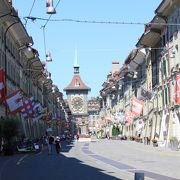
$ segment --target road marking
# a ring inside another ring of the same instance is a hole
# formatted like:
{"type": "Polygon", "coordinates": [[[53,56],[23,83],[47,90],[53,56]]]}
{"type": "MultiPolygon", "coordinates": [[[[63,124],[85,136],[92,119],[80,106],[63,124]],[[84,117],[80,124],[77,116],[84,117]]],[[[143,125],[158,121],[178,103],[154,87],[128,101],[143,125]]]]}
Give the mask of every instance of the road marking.
{"type": "Polygon", "coordinates": [[[25,155],[19,159],[17,163],[15,164],[20,165],[23,160],[29,155],[27,154],[25,155]]]}
{"type": "Polygon", "coordinates": [[[34,155],[36,156],[40,155],[41,153],[42,155],[42,151],[34,155]]]}

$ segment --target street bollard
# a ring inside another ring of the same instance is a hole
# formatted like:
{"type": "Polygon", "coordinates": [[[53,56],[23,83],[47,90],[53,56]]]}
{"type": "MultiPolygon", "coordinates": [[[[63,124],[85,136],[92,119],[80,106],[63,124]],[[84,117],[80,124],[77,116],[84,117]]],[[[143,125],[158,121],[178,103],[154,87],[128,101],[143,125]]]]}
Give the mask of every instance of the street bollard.
{"type": "Polygon", "coordinates": [[[144,180],[144,173],[135,172],[135,179],[133,180],[144,180]]]}

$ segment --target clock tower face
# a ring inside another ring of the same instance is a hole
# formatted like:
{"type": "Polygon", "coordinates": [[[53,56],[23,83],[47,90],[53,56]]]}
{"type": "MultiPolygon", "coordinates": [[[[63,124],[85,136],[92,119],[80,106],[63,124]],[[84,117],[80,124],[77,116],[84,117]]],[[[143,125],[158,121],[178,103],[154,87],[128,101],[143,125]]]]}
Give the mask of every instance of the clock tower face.
{"type": "Polygon", "coordinates": [[[73,112],[74,113],[78,113],[79,114],[84,113],[85,106],[84,108],[85,104],[85,103],[83,95],[72,95],[71,98],[71,108],[73,112]]]}

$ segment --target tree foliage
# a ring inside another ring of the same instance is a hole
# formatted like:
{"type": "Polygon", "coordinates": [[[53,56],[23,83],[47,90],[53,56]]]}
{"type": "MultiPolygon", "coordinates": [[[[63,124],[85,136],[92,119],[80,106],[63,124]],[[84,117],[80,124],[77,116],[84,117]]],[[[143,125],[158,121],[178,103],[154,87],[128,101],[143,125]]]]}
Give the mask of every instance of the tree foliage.
{"type": "Polygon", "coordinates": [[[3,151],[5,155],[12,155],[14,153],[13,140],[14,137],[18,136],[19,132],[20,123],[19,122],[17,119],[10,117],[4,117],[0,119],[0,135],[5,141],[5,143],[3,145],[3,151]]]}
{"type": "Polygon", "coordinates": [[[18,121],[14,118],[10,117],[6,117],[1,120],[2,121],[1,124],[1,133],[2,135],[8,142],[12,140],[12,138],[18,135],[19,133],[19,128],[20,126],[19,121],[18,121]]]}
{"type": "Polygon", "coordinates": [[[120,134],[120,130],[119,130],[118,126],[113,125],[112,132],[112,136],[116,136],[120,134]]]}

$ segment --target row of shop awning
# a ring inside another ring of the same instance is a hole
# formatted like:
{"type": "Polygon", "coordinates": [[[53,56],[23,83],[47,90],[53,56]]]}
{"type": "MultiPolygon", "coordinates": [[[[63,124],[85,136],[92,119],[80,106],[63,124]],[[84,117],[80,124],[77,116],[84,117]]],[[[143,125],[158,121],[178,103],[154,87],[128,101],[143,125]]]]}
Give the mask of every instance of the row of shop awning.
{"type": "Polygon", "coordinates": [[[163,17],[157,16],[155,16],[152,21],[148,24],[145,25],[145,31],[144,33],[140,38],[137,44],[136,43],[137,48],[144,47],[153,47],[157,44],[161,37],[161,32],[164,28],[166,25],[166,21],[163,17]]]}
{"type": "Polygon", "coordinates": [[[145,58],[146,54],[145,49],[135,49],[133,50],[132,50],[128,56],[125,61],[125,64],[128,64],[128,69],[127,67],[126,72],[130,71],[130,72],[134,71],[141,65],[145,62],[145,58]]]}
{"type": "MultiPolygon", "coordinates": [[[[14,35],[14,36],[20,47],[25,45],[29,45],[27,44],[33,45],[33,41],[32,37],[28,35],[28,34],[19,17],[18,18],[18,13],[13,9],[12,9],[12,13],[4,17],[4,20],[6,20],[7,28],[6,30],[5,28],[5,32],[8,28],[8,32],[12,32],[14,35]]],[[[10,9],[6,11],[8,11],[11,12],[10,9]]]]}
{"type": "Polygon", "coordinates": [[[128,67],[126,70],[126,72],[131,72],[137,70],[139,66],[140,66],[145,62],[146,52],[146,48],[148,48],[155,47],[155,46],[159,41],[161,37],[161,32],[164,28],[166,26],[166,22],[164,18],[159,16],[155,16],[151,22],[145,25],[145,31],[141,37],[136,45],[137,48],[133,49],[128,56],[125,61],[125,64],[129,66],[128,67]]]}
{"type": "Polygon", "coordinates": [[[28,67],[24,67],[20,73],[22,74],[22,71],[25,73],[28,73],[28,69],[34,78],[41,78],[45,75],[43,75],[43,70],[44,68],[41,61],[40,62],[38,51],[31,47],[33,44],[33,40],[32,38],[27,32],[18,15],[18,12],[13,8],[11,3],[9,1],[5,1],[1,4],[0,8],[1,16],[3,16],[3,17],[0,21],[6,22],[6,26],[4,30],[4,38],[5,38],[9,37],[7,35],[8,33],[12,33],[14,35],[15,39],[15,40],[20,51],[21,52],[23,52],[25,56],[26,57],[20,60],[24,61],[22,60],[27,60],[26,65],[27,63],[28,67]]]}
{"type": "MultiPolygon", "coordinates": [[[[134,75],[130,73],[137,73],[139,67],[144,64],[146,60],[146,56],[147,48],[156,47],[156,46],[159,41],[161,37],[161,33],[165,27],[167,22],[166,23],[166,18],[158,14],[152,19],[152,21],[151,22],[145,25],[145,31],[141,37],[140,38],[136,45],[137,48],[133,49],[129,54],[124,63],[123,67],[120,69],[119,74],[118,80],[120,85],[122,81],[122,85],[123,83],[123,79],[127,72],[129,72],[132,76],[134,75]]],[[[103,85],[104,88],[101,90],[101,94],[102,96],[106,96],[107,93],[105,92],[111,92],[112,87],[116,84],[116,82],[112,82],[108,79],[103,85]]]]}

